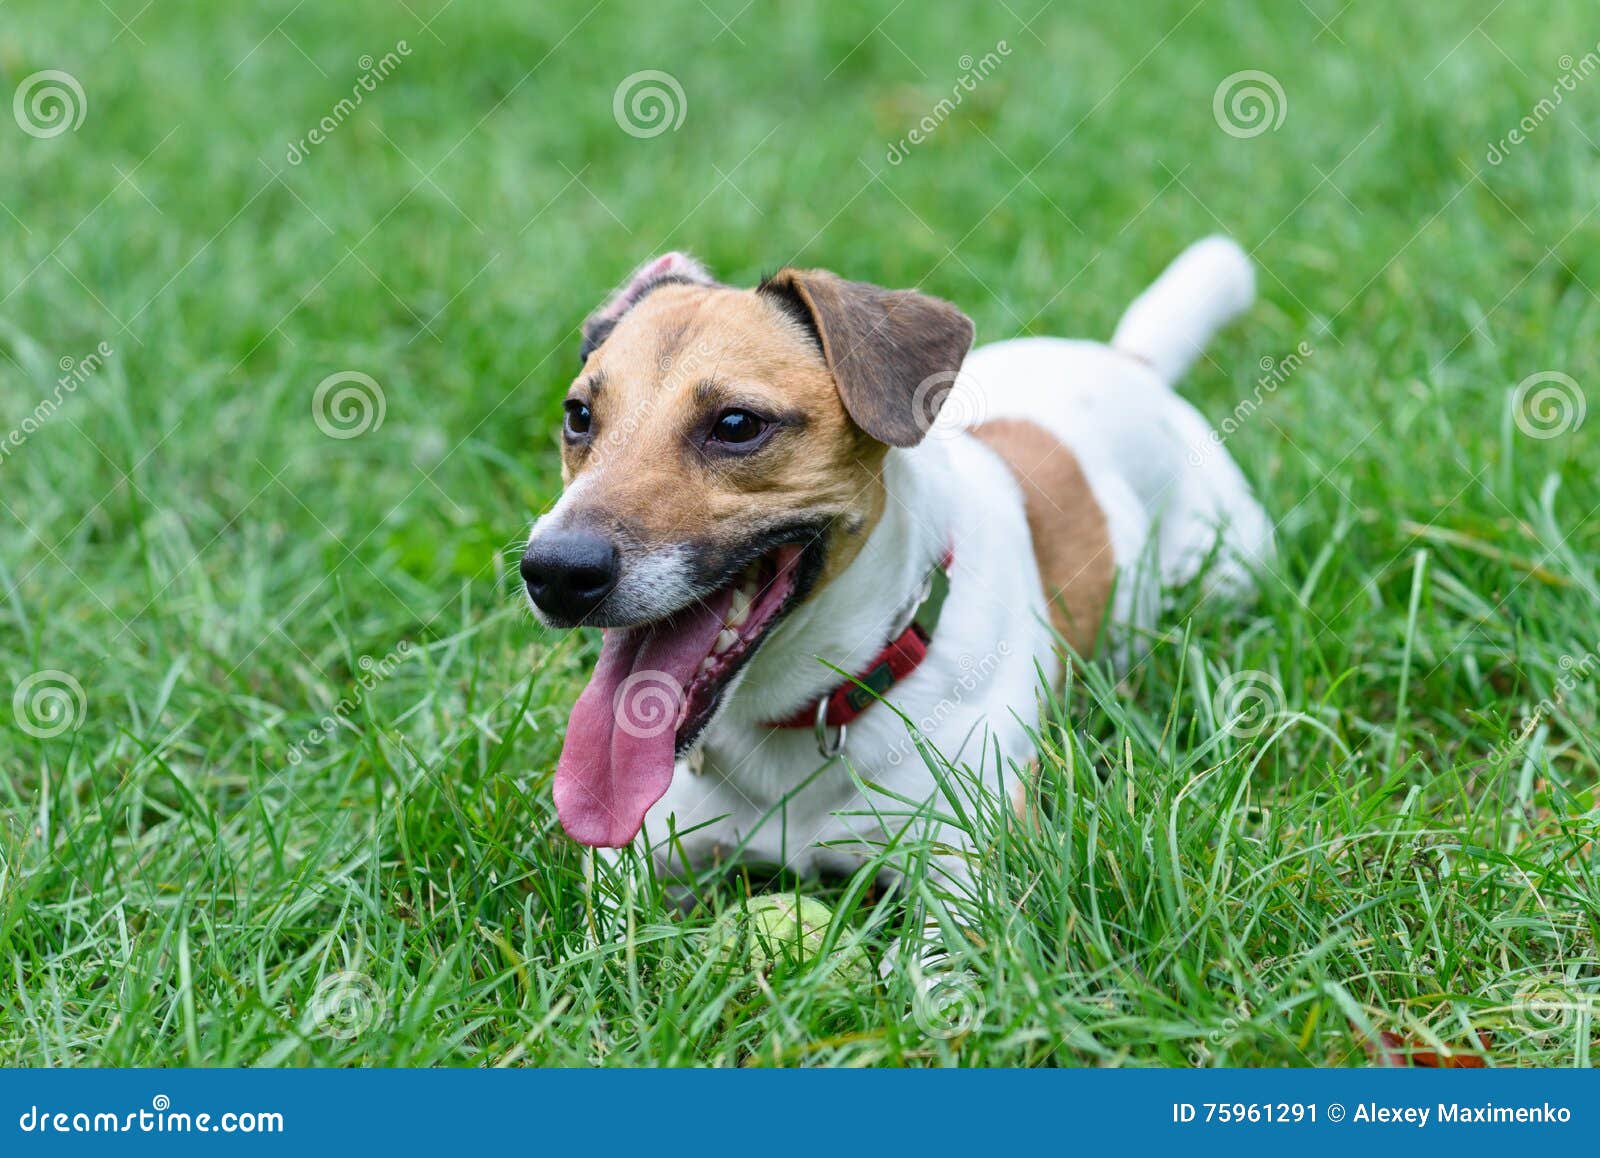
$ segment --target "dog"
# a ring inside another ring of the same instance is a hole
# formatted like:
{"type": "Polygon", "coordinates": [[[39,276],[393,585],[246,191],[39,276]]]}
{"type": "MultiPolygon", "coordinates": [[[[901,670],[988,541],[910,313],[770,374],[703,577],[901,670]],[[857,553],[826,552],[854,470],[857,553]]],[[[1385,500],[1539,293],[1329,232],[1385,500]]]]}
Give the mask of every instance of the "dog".
{"type": "MultiPolygon", "coordinates": [[[[1127,309],[1110,343],[1033,336],[972,348],[974,325],[956,306],[913,290],[889,290],[819,270],[783,268],[750,290],[720,285],[693,257],[673,252],[644,264],[582,325],[582,368],[563,402],[563,495],[533,526],[520,569],[537,618],[553,628],[602,627],[600,659],[571,713],[552,789],[560,822],[573,840],[607,850],[638,843],[668,876],[736,858],[810,875],[851,873],[896,836],[864,783],[913,804],[934,799],[937,778],[909,741],[908,719],[940,753],[998,755],[993,788],[1026,814],[1041,682],[1061,681],[1067,663],[1106,647],[1125,665],[1159,616],[1164,589],[1198,579],[1206,589],[1244,597],[1273,553],[1271,526],[1238,467],[1175,385],[1217,329],[1252,304],[1254,268],[1237,243],[1215,236],[1191,246],[1127,309]]],[[[942,873],[959,882],[973,870],[965,833],[934,823],[942,873]]]]}

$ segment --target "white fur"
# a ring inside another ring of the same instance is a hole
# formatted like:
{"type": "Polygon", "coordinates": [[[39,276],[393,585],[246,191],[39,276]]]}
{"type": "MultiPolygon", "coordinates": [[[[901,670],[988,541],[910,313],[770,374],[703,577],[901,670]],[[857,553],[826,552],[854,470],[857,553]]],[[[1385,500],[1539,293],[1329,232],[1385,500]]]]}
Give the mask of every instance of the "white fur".
{"type": "Polygon", "coordinates": [[[1213,333],[1250,307],[1255,297],[1254,269],[1247,254],[1232,239],[1213,235],[1191,246],[1125,311],[1110,345],[1147,362],[1167,385],[1176,384],[1204,348],[1213,333]]]}
{"type": "MultiPolygon", "coordinates": [[[[886,511],[857,558],[837,579],[779,626],[754,658],[704,737],[698,773],[681,763],[668,792],[648,814],[644,835],[665,868],[676,870],[666,839],[672,831],[693,863],[726,856],[742,844],[744,858],[785,865],[796,871],[851,870],[898,826],[878,823],[870,809],[907,810],[886,797],[862,795],[843,760],[823,765],[811,729],[767,729],[842,681],[820,658],[855,674],[883,647],[893,623],[915,600],[922,579],[949,547],[954,551],[949,595],[925,662],[886,696],[949,759],[983,764],[1005,792],[1032,753],[1027,731],[1037,724],[1040,677],[1054,681],[1062,671],[1017,482],[996,455],[961,429],[938,428],[919,447],[888,452],[886,511]]],[[[1271,555],[1271,527],[1236,466],[1220,448],[1196,460],[1194,447],[1209,446],[1210,428],[1162,375],[1187,363],[1213,328],[1248,300],[1249,268],[1240,276],[1232,243],[1213,238],[1189,250],[1134,306],[1118,331],[1119,349],[1088,341],[1030,338],[988,345],[971,353],[946,405],[970,426],[1006,415],[1044,425],[1075,454],[1106,517],[1119,584],[1113,611],[1122,656],[1129,654],[1128,631],[1153,624],[1162,586],[1189,579],[1221,540],[1221,553],[1209,575],[1228,590],[1247,590],[1252,569],[1271,555]]],[[[850,724],[845,754],[859,777],[913,802],[935,795],[935,780],[911,746],[901,718],[877,704],[850,724]]],[[[950,857],[945,868],[957,878],[966,871],[961,857],[950,857]]],[[[959,845],[960,833],[937,833],[959,845]]]]}

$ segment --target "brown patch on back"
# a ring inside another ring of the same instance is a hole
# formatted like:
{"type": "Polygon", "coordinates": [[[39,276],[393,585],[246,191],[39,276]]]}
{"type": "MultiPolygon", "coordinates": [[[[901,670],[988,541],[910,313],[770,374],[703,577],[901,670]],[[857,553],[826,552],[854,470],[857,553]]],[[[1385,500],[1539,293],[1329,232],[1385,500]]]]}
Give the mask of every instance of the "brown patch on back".
{"type": "Polygon", "coordinates": [[[1114,575],[1114,562],[1105,515],[1095,499],[1077,459],[1068,448],[1038,424],[1023,419],[1005,418],[989,421],[975,428],[972,433],[1003,460],[1015,477],[1022,492],[1037,566],[1049,605],[1052,628],[1085,657],[1092,652],[1110,598],[1114,575]]]}

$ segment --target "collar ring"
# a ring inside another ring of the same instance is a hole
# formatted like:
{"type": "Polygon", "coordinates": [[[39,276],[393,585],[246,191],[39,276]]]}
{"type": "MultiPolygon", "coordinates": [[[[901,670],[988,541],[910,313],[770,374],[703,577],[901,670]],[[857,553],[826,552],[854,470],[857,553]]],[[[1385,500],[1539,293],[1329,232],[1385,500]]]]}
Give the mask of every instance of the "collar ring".
{"type": "Polygon", "coordinates": [[[814,724],[815,737],[819,754],[825,759],[831,759],[837,756],[843,751],[847,736],[847,726],[843,723],[838,725],[836,734],[831,740],[828,734],[827,714],[831,697],[825,694],[819,699],[814,724]]]}

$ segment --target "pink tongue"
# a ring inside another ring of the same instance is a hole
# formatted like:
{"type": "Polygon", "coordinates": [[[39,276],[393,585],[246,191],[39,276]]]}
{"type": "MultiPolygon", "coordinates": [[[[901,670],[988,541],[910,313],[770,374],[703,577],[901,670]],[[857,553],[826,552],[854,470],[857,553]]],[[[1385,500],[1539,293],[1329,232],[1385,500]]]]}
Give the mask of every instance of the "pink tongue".
{"type": "Polygon", "coordinates": [[[731,600],[731,588],[651,629],[608,629],[594,674],[572,709],[554,783],[554,799],[563,829],[576,841],[590,846],[623,847],[638,834],[648,809],[668,790],[673,774],[675,737],[683,716],[687,692],[702,660],[709,655],[731,600]]]}

